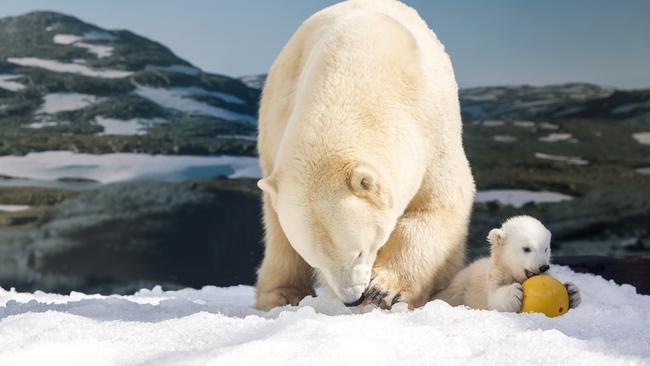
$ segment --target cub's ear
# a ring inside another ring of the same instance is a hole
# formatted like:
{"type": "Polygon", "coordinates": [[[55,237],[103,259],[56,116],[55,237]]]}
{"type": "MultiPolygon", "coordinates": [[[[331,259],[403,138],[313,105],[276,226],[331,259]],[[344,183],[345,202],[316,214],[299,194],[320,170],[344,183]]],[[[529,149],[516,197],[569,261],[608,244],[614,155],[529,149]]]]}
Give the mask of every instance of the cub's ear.
{"type": "Polygon", "coordinates": [[[370,168],[362,166],[357,166],[352,169],[349,180],[349,186],[352,191],[356,194],[362,195],[373,194],[377,194],[379,191],[378,180],[376,175],[370,168]]]}
{"type": "Polygon", "coordinates": [[[270,177],[263,178],[259,180],[258,179],[257,185],[262,191],[266,193],[270,196],[272,200],[275,200],[275,198],[277,194],[277,188],[276,183],[273,177],[269,176],[270,177]]]}
{"type": "Polygon", "coordinates": [[[502,245],[504,242],[506,234],[504,230],[500,229],[492,229],[489,233],[487,237],[488,242],[492,245],[502,245]]]}

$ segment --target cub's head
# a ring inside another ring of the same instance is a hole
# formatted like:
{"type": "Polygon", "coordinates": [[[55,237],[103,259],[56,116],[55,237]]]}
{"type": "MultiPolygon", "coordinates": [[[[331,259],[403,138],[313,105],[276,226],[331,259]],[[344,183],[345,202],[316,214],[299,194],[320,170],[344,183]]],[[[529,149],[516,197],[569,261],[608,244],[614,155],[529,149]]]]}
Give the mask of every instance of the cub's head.
{"type": "Polygon", "coordinates": [[[258,186],[267,194],[279,218],[280,224],[291,245],[308,264],[317,270],[322,283],[330,288],[333,293],[345,303],[353,303],[360,299],[370,280],[371,270],[379,249],[384,245],[394,228],[398,215],[394,213],[392,198],[380,173],[368,164],[331,160],[321,164],[299,163],[301,168],[275,171],[270,177],[259,180],[258,186]]]}
{"type": "Polygon", "coordinates": [[[546,272],[549,268],[551,251],[550,246],[551,234],[540,221],[529,216],[516,216],[503,223],[501,228],[491,230],[488,236],[488,240],[491,245],[491,252],[493,257],[497,257],[500,264],[505,266],[519,282],[538,274],[546,272]]]}

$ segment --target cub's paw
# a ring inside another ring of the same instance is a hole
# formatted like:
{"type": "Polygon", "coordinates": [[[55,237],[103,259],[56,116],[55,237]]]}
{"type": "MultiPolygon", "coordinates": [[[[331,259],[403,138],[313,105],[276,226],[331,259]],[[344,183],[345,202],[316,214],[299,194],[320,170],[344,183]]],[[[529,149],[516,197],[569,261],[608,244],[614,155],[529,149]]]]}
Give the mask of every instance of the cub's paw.
{"type": "Polygon", "coordinates": [[[390,273],[379,270],[376,270],[363,296],[363,305],[374,305],[384,309],[390,309],[395,304],[399,302],[404,302],[408,303],[410,299],[410,291],[403,286],[400,286],[400,282],[397,277],[390,273]]]}
{"type": "Polygon", "coordinates": [[[521,309],[523,297],[523,289],[521,283],[513,283],[513,284],[505,286],[499,289],[497,297],[495,303],[493,303],[493,309],[504,312],[519,312],[521,309]]]}
{"type": "Polygon", "coordinates": [[[581,296],[578,288],[575,284],[569,282],[565,283],[564,282],[565,289],[566,288],[569,295],[569,308],[573,309],[574,308],[575,308],[581,304],[581,296]]]}
{"type": "Polygon", "coordinates": [[[288,288],[280,288],[269,291],[257,292],[256,297],[256,303],[255,307],[259,310],[269,310],[273,308],[288,305],[296,306],[305,296],[316,296],[313,292],[306,291],[302,289],[288,288]]]}

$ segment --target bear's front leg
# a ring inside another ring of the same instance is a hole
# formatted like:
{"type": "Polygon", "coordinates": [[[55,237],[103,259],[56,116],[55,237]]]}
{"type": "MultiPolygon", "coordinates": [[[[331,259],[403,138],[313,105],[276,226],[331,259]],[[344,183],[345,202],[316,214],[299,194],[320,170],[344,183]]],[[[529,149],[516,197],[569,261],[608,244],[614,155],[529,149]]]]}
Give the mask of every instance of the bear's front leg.
{"type": "Polygon", "coordinates": [[[463,264],[467,222],[463,217],[448,210],[438,210],[434,211],[418,211],[404,214],[400,219],[386,244],[380,251],[374,264],[370,283],[364,295],[364,304],[373,304],[383,308],[389,308],[397,302],[405,302],[412,308],[420,307],[428,301],[432,293],[446,288],[463,264]]]}
{"type": "Polygon", "coordinates": [[[314,295],[312,269],[292,247],[281,228],[277,215],[265,196],[263,206],[265,229],[265,255],[258,272],[258,277],[256,287],[256,308],[260,310],[268,310],[275,307],[287,305],[297,305],[305,296],[314,295]]]}
{"type": "Polygon", "coordinates": [[[568,283],[564,283],[564,285],[567,290],[569,297],[569,308],[572,309],[577,307],[581,302],[581,296],[578,287],[574,284],[570,282],[566,282],[568,283]]]}
{"type": "Polygon", "coordinates": [[[493,290],[488,293],[488,309],[504,312],[519,312],[521,309],[523,298],[523,289],[521,283],[515,283],[499,287],[493,290]]]}

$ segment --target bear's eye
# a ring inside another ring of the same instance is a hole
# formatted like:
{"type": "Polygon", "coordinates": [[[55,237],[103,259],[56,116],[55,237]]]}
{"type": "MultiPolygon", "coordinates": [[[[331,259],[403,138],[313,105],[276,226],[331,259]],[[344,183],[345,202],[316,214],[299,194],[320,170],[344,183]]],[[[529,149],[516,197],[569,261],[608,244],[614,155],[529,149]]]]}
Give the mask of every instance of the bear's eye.
{"type": "Polygon", "coordinates": [[[523,247],[523,251],[526,253],[532,252],[531,251],[530,247],[523,247]]]}

